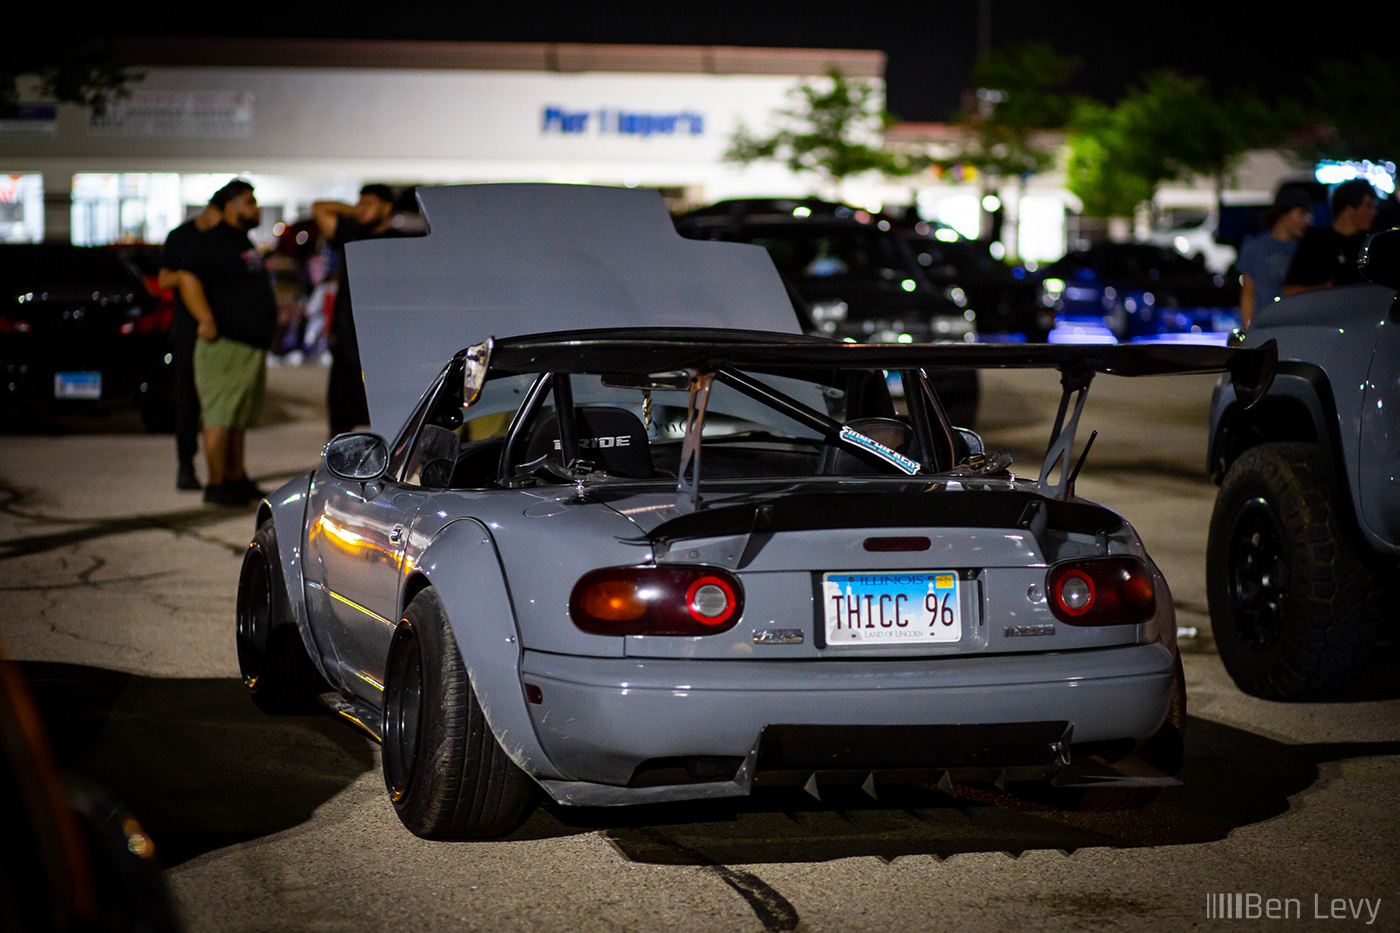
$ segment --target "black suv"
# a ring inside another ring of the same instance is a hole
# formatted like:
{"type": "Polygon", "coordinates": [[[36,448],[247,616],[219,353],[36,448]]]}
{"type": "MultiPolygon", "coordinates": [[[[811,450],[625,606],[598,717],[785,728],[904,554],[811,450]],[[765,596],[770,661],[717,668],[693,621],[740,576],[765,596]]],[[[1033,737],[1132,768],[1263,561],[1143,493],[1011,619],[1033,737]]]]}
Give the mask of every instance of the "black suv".
{"type": "Polygon", "coordinates": [[[1273,700],[1320,700],[1344,693],[1358,678],[1380,631],[1394,632],[1400,588],[1400,407],[1394,394],[1400,381],[1400,230],[1373,234],[1362,253],[1362,272],[1374,282],[1304,292],[1264,306],[1252,320],[1245,346],[1277,340],[1279,367],[1268,394],[1251,406],[1243,405],[1229,381],[1219,383],[1212,403],[1209,465],[1221,488],[1211,521],[1207,554],[1207,586],[1213,634],[1225,668],[1243,691],[1273,700]]]}
{"type": "Polygon", "coordinates": [[[1055,323],[1055,313],[1039,301],[1040,285],[1036,276],[1021,265],[1012,266],[995,258],[987,242],[963,237],[950,227],[939,223],[918,222],[901,233],[900,237],[921,271],[935,288],[941,288],[959,307],[972,310],[979,336],[999,341],[1024,339],[1030,342],[1044,342],[1055,323]]]}
{"type": "MultiPolygon", "coordinates": [[[[748,199],[725,201],[676,217],[677,230],[688,238],[750,243],[765,246],[785,283],[807,331],[865,342],[975,342],[975,315],[948,296],[948,288],[936,286],[924,275],[899,237],[895,220],[857,208],[813,199],[748,199]]],[[[934,384],[954,423],[971,427],[975,414],[978,388],[974,371],[939,373],[934,384]]]]}

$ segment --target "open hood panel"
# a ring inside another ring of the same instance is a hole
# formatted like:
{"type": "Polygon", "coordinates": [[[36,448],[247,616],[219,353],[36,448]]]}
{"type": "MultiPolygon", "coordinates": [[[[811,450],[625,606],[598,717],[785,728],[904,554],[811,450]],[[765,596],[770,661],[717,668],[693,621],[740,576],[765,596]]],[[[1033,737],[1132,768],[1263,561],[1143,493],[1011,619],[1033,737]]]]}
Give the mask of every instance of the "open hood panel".
{"type": "Polygon", "coordinates": [[[417,195],[429,229],[427,236],[359,241],[347,245],[347,262],[358,340],[372,423],[379,433],[393,432],[454,351],[487,338],[579,329],[650,327],[713,327],[800,333],[799,325],[779,275],[762,246],[685,239],[676,232],[659,193],[647,190],[570,185],[503,184],[420,188],[417,195]]]}

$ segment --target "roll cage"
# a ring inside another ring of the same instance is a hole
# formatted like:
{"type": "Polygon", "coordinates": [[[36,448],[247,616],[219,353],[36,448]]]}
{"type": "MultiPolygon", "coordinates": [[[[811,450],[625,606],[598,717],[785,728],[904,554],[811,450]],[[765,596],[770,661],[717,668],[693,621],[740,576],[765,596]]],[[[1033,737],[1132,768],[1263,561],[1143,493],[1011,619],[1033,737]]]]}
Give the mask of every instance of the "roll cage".
{"type": "Polygon", "coordinates": [[[593,330],[490,340],[459,351],[425,395],[394,446],[389,470],[402,468],[428,405],[448,383],[459,403],[458,425],[478,402],[488,382],[509,377],[531,381],[499,444],[492,485],[525,486],[542,467],[557,481],[584,485],[614,478],[581,446],[576,416],[559,418],[554,449],[559,454],[525,462],[526,445],[549,396],[556,412],[575,412],[573,376],[628,377],[627,387],[640,389],[646,405],[650,402],[649,380],[665,379],[661,388],[687,392],[675,488],[682,507],[695,508],[700,500],[702,438],[712,390],[721,385],[812,431],[824,444],[876,459],[909,477],[952,472],[993,472],[1006,466],[983,458],[976,435],[952,426],[927,377],[930,368],[1054,368],[1060,372],[1063,394],[1038,481],[1048,496],[1070,498],[1078,466],[1071,468],[1075,434],[1090,382],[1098,372],[1127,376],[1228,371],[1246,403],[1267,391],[1277,360],[1273,343],[1257,349],[1169,345],[1098,346],[857,344],[806,336],[698,328],[694,329],[593,330]],[[836,418],[774,387],[773,380],[796,377],[832,381],[832,374],[858,372],[899,373],[906,390],[908,437],[902,453],[866,434],[854,422],[864,413],[857,405],[854,418],[836,418]]]}

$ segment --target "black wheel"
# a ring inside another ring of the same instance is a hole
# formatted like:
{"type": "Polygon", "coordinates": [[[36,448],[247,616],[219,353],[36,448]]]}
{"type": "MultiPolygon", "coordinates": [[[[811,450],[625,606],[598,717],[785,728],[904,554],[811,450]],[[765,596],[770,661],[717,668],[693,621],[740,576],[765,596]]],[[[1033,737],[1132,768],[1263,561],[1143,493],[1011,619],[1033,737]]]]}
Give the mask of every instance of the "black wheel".
{"type": "Polygon", "coordinates": [[[1345,692],[1359,677],[1376,634],[1373,606],[1378,592],[1349,529],[1339,525],[1327,462],[1317,445],[1304,443],[1269,443],[1246,450],[1232,465],[1223,482],[1211,520],[1207,550],[1207,591],[1214,638],[1224,665],[1240,689],[1255,696],[1282,701],[1324,700],[1345,692]]]}
{"type": "Polygon", "coordinates": [[[494,838],[508,833],[522,821],[533,796],[533,781],[512,762],[496,740],[481,709],[440,601],[431,587],[414,596],[392,637],[385,676],[382,761],[386,786],[401,822],[414,834],[429,839],[494,838]]]}
{"type": "Polygon", "coordinates": [[[273,522],[269,518],[259,526],[245,555],[240,576],[236,607],[236,641],[240,670],[247,690],[258,707],[269,713],[305,712],[315,707],[316,695],[329,689],[308,655],[288,605],[273,522]]]}

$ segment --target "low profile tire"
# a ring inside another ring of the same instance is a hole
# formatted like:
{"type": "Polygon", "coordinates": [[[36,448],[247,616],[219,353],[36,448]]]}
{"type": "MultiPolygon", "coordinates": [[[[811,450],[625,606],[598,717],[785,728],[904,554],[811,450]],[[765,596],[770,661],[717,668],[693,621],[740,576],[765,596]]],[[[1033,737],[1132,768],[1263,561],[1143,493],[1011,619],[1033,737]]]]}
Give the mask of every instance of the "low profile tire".
{"type": "Polygon", "coordinates": [[[1348,690],[1359,678],[1376,635],[1375,604],[1380,596],[1349,529],[1338,523],[1334,488],[1325,456],[1315,443],[1269,443],[1249,449],[1234,462],[1224,479],[1211,520],[1207,551],[1207,590],[1214,640],[1227,671],[1243,692],[1275,701],[1312,701],[1330,699],[1348,690]]]}
{"type": "Polygon", "coordinates": [[[522,821],[533,796],[533,781],[512,762],[496,740],[481,709],[442,606],[431,587],[414,596],[392,637],[385,678],[382,760],[386,786],[401,822],[414,834],[427,839],[475,839],[500,837],[512,831],[522,821]]]}
{"type": "Polygon", "coordinates": [[[308,655],[288,604],[273,521],[269,518],[259,526],[245,555],[240,576],[236,606],[236,642],[240,671],[249,694],[260,709],[270,713],[299,713],[314,710],[317,695],[329,689],[308,655]]]}

